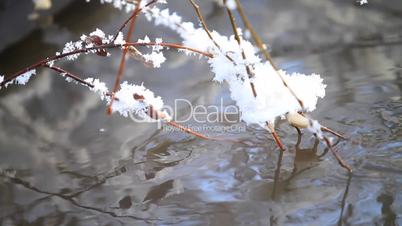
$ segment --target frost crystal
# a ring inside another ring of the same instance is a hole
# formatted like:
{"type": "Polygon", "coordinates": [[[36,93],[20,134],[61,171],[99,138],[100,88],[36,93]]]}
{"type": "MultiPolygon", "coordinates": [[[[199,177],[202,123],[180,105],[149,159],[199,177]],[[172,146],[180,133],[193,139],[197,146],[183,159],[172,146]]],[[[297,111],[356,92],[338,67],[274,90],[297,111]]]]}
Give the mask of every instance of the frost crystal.
{"type": "MultiPolygon", "coordinates": [[[[152,52],[147,54],[141,54],[141,55],[145,61],[151,63],[153,67],[158,68],[166,61],[166,59],[161,51],[164,47],[160,45],[158,45],[164,41],[160,38],[156,38],[155,41],[156,45],[153,45],[152,48],[152,52]]],[[[137,43],[151,43],[151,42],[148,36],[145,36],[144,39],[138,39],[137,43]]]]}
{"type": "Polygon", "coordinates": [[[107,87],[105,83],[101,82],[100,81],[99,79],[89,78],[85,79],[85,81],[95,86],[92,88],[90,88],[90,90],[100,95],[102,101],[103,100],[108,96],[106,96],[108,93],[109,92],[107,87]]]}
{"type": "Polygon", "coordinates": [[[105,39],[105,37],[106,37],[104,32],[98,28],[96,28],[96,30],[90,33],[90,36],[97,36],[101,38],[101,39],[105,39]]]}
{"type": "Polygon", "coordinates": [[[138,41],[136,42],[141,43],[149,43],[150,41],[149,37],[147,36],[145,36],[144,39],[138,39],[138,41]]]}
{"type": "Polygon", "coordinates": [[[114,40],[114,44],[119,45],[124,45],[126,43],[124,39],[123,33],[121,32],[120,31],[115,41],[114,40]]]}
{"type": "Polygon", "coordinates": [[[158,68],[162,65],[161,64],[165,62],[166,60],[162,52],[154,52],[154,51],[149,54],[143,54],[144,59],[148,62],[152,63],[153,67],[158,68]]]}
{"type": "MultiPolygon", "coordinates": [[[[78,49],[81,49],[82,45],[82,41],[73,42],[71,41],[66,43],[63,49],[62,54],[70,53],[73,52],[78,49]]],[[[76,54],[68,55],[66,58],[69,60],[76,60],[79,56],[80,54],[78,53],[76,54]]]]}
{"type": "Polygon", "coordinates": [[[311,120],[309,120],[309,125],[308,130],[312,133],[316,135],[319,139],[323,139],[323,134],[321,129],[322,127],[318,121],[314,120],[309,119],[311,120]]]}
{"type": "MultiPolygon", "coordinates": [[[[163,106],[163,102],[160,96],[155,97],[153,92],[145,88],[142,84],[141,86],[129,84],[125,82],[120,85],[121,89],[114,94],[116,99],[113,103],[112,108],[113,112],[119,112],[122,116],[127,117],[130,113],[134,113],[143,118],[144,119],[152,120],[149,113],[151,106],[153,110],[160,112],[163,106]]],[[[167,115],[164,111],[163,114],[167,115]]]]}
{"type": "Polygon", "coordinates": [[[33,70],[30,70],[18,76],[15,80],[15,84],[24,85],[28,82],[31,77],[32,76],[36,74],[36,70],[35,69],[31,69],[33,70]]]}

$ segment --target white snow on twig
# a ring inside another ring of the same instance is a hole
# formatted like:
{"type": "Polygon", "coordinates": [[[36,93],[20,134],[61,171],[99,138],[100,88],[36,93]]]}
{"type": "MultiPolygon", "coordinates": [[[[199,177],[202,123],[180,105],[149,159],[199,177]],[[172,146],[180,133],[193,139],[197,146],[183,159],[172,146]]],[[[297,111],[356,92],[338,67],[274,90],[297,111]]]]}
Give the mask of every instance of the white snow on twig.
{"type": "Polygon", "coordinates": [[[24,85],[28,82],[31,77],[36,74],[36,70],[35,69],[31,69],[33,70],[30,70],[18,76],[15,80],[15,84],[24,85]]]}
{"type": "MultiPolygon", "coordinates": [[[[80,36],[80,40],[76,41],[70,41],[66,43],[62,51],[62,54],[66,54],[71,53],[78,50],[92,48],[101,45],[106,45],[112,43],[116,45],[124,45],[125,43],[124,37],[122,32],[119,32],[115,40],[113,35],[106,35],[101,29],[97,28],[95,31],[91,32],[88,36],[84,34],[80,36]]],[[[83,53],[77,53],[66,56],[66,59],[71,60],[75,60],[83,53]]],[[[94,49],[87,52],[92,53],[99,53],[99,49],[94,49]]],[[[61,55],[58,51],[55,55],[61,55]]],[[[110,55],[104,50],[106,54],[104,55],[110,55]]]]}
{"type": "Polygon", "coordinates": [[[124,45],[126,42],[124,39],[123,33],[121,32],[119,32],[117,36],[115,42],[114,40],[114,44],[119,45],[124,45]]]}
{"type": "Polygon", "coordinates": [[[108,92],[109,92],[107,87],[105,83],[102,82],[98,79],[90,78],[85,79],[85,81],[95,86],[92,88],[89,89],[99,95],[100,95],[102,101],[103,100],[107,97],[108,92]]]}
{"type": "MultiPolygon", "coordinates": [[[[155,96],[153,92],[146,88],[142,85],[137,85],[127,83],[129,82],[124,82],[120,85],[120,89],[116,92],[114,96],[115,98],[112,105],[112,112],[117,112],[123,116],[127,117],[131,114],[135,114],[143,119],[147,121],[170,120],[170,116],[162,109],[164,105],[162,98],[158,96],[155,96]]],[[[101,100],[105,100],[109,106],[111,100],[108,89],[105,83],[102,82],[98,79],[88,78],[84,81],[93,85],[93,88],[89,87],[89,89],[101,97],[101,100]]]]}
{"type": "Polygon", "coordinates": [[[152,121],[156,119],[150,118],[151,110],[158,112],[162,112],[166,115],[166,112],[162,111],[163,101],[161,97],[156,97],[153,92],[143,86],[135,85],[124,82],[120,85],[121,89],[114,94],[116,99],[113,103],[112,108],[113,112],[119,112],[122,116],[127,117],[130,113],[134,113],[142,118],[147,119],[152,121]]]}

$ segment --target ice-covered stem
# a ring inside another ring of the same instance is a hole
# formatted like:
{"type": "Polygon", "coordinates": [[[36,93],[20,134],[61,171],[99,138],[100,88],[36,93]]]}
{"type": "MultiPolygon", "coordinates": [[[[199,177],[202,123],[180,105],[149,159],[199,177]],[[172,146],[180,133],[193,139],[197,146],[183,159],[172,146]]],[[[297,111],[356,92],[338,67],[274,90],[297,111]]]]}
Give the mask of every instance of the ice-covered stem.
{"type": "MultiPolygon", "coordinates": [[[[114,99],[114,94],[117,90],[119,88],[120,82],[123,76],[125,68],[126,57],[127,51],[128,53],[128,48],[124,48],[123,51],[118,71],[116,76],[115,81],[112,92],[112,98],[108,107],[107,111],[108,115],[112,115],[112,107],[114,99]]],[[[127,36],[125,42],[130,42],[132,34],[134,31],[136,19],[140,12],[141,12],[141,8],[140,5],[142,0],[137,0],[137,4],[134,10],[130,19],[130,24],[127,36]]]]}
{"type": "MultiPolygon", "coordinates": [[[[224,5],[225,5],[232,28],[235,38],[241,50],[241,54],[244,61],[247,61],[246,56],[246,55],[243,48],[242,47],[241,38],[237,29],[237,25],[235,21],[235,19],[231,10],[228,6],[227,4],[227,0],[224,0],[224,5]]],[[[271,134],[274,139],[275,142],[280,149],[281,151],[285,151],[286,149],[281,140],[279,136],[276,132],[273,123],[268,121],[267,120],[266,125],[271,134]]],[[[252,72],[252,68],[248,65],[246,64],[245,66],[247,74],[250,79],[254,77],[254,73],[252,72]]],[[[257,97],[257,93],[254,85],[252,81],[250,80],[250,84],[254,97],[257,97]]]]}
{"type": "Polygon", "coordinates": [[[272,66],[277,72],[276,74],[279,76],[283,83],[283,84],[296,99],[303,110],[304,109],[305,109],[303,101],[299,98],[297,96],[294,91],[290,88],[286,81],[283,77],[278,71],[279,71],[279,69],[273,61],[272,57],[271,56],[267,50],[265,45],[262,40],[258,34],[253,28],[244,11],[239,0],[235,0],[236,6],[236,8],[243,22],[245,27],[249,30],[255,42],[263,54],[266,59],[270,62],[272,66]]]}
{"type": "Polygon", "coordinates": [[[2,87],[9,82],[13,80],[19,76],[31,70],[41,67],[45,66],[51,62],[55,61],[60,60],[69,56],[82,53],[89,53],[93,51],[104,49],[110,49],[123,47],[136,46],[155,46],[157,45],[176,49],[180,49],[190,51],[201,55],[210,58],[214,56],[209,53],[175,43],[161,43],[151,42],[147,43],[141,42],[132,42],[134,43],[116,44],[108,44],[79,49],[73,51],[52,56],[37,62],[7,77],[4,81],[0,82],[0,87],[2,87]]]}

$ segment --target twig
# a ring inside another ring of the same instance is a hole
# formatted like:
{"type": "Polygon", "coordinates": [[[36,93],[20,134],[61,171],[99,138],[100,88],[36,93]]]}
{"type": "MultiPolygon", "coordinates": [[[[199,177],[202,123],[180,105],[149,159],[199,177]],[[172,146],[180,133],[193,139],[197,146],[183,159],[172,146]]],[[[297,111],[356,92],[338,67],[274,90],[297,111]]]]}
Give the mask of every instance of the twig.
{"type": "Polygon", "coordinates": [[[262,40],[258,34],[253,28],[250,22],[244,12],[241,5],[239,0],[235,0],[237,9],[243,22],[245,27],[249,30],[253,38],[257,45],[263,53],[266,59],[270,62],[276,73],[280,78],[283,84],[290,92],[298,102],[302,109],[304,109],[304,104],[302,100],[298,98],[294,91],[290,88],[286,81],[283,77],[279,72],[279,69],[273,61],[271,56],[267,50],[264,43],[263,44],[262,40]]]}
{"type": "MultiPolygon", "coordinates": [[[[126,57],[127,51],[128,53],[128,48],[124,48],[123,51],[120,63],[119,69],[116,76],[115,81],[112,92],[112,98],[107,110],[108,115],[112,115],[112,107],[114,99],[114,94],[120,86],[120,82],[123,76],[125,68],[126,57]]],[[[137,0],[137,4],[132,14],[130,25],[127,36],[125,42],[130,42],[132,34],[134,31],[136,19],[141,10],[140,5],[142,0],[137,0]]]]}
{"type": "Polygon", "coordinates": [[[231,58],[228,54],[224,53],[220,46],[214,39],[211,32],[209,30],[204,18],[203,17],[201,12],[200,9],[199,5],[194,2],[194,0],[189,0],[195,11],[197,16],[199,19],[203,28],[207,34],[210,39],[213,43],[218,49],[220,51],[224,54],[227,59],[235,64],[235,62],[232,57],[231,58]]]}
{"type": "Polygon", "coordinates": [[[211,33],[206,24],[205,20],[202,15],[199,5],[194,2],[194,0],[189,0],[195,11],[197,16],[199,19],[203,28],[207,34],[210,39],[218,49],[221,49],[220,45],[215,41],[211,33]]]}
{"type": "Polygon", "coordinates": [[[158,45],[171,48],[187,50],[204,56],[210,58],[214,56],[209,53],[192,48],[184,46],[180,44],[172,43],[160,43],[152,42],[146,43],[132,42],[134,43],[116,44],[108,44],[75,50],[67,53],[63,53],[59,55],[55,55],[42,60],[27,67],[13,74],[5,79],[0,83],[0,87],[2,87],[9,82],[13,80],[22,74],[28,71],[41,67],[46,67],[47,64],[52,61],[56,61],[64,58],[68,56],[83,53],[88,53],[95,50],[104,49],[111,49],[120,47],[139,46],[153,46],[158,45]]]}
{"type": "Polygon", "coordinates": [[[352,173],[352,169],[341,157],[338,153],[334,150],[330,141],[327,137],[324,136],[323,139],[325,142],[327,146],[332,153],[334,155],[338,162],[341,166],[349,171],[349,173],[352,173]]]}
{"type": "MultiPolygon", "coordinates": [[[[115,41],[117,38],[119,34],[126,26],[135,16],[138,16],[134,14],[133,14],[128,18],[126,20],[119,28],[116,32],[112,40],[113,41],[115,41]]],[[[153,0],[149,2],[143,7],[145,8],[157,2],[157,0],[153,0]]],[[[144,8],[139,9],[142,11],[143,9],[144,8]]]]}
{"type": "Polygon", "coordinates": [[[321,126],[321,130],[325,132],[328,132],[336,136],[345,140],[349,140],[350,139],[341,134],[327,127],[323,126],[321,126]]]}
{"type": "Polygon", "coordinates": [[[68,77],[82,84],[91,88],[94,88],[94,85],[86,81],[75,75],[70,72],[66,71],[66,70],[56,66],[52,66],[46,65],[43,67],[46,67],[60,73],[64,74],[64,76],[68,77]]]}

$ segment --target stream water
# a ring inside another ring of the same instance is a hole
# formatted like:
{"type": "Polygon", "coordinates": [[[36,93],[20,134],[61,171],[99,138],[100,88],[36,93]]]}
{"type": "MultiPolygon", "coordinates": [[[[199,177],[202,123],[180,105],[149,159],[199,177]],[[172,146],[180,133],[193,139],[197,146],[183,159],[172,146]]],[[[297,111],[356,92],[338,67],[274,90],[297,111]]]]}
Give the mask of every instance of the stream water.
{"type": "MultiPolygon", "coordinates": [[[[260,34],[270,43],[273,56],[279,67],[291,71],[321,74],[328,86],[325,99],[319,101],[318,108],[311,114],[315,119],[352,139],[336,144],[337,151],[354,169],[350,176],[337,162],[323,144],[314,145],[314,139],[307,131],[300,140],[295,130],[284,123],[278,125],[278,132],[288,150],[281,155],[270,135],[264,130],[256,127],[247,127],[242,123],[215,122],[211,126],[236,126],[237,130],[224,132],[204,130],[199,132],[223,138],[229,141],[206,141],[186,134],[157,129],[155,124],[137,123],[117,115],[107,117],[105,104],[84,87],[65,82],[63,78],[49,71],[43,70],[24,87],[11,86],[0,93],[0,225],[263,225],[402,225],[402,4],[398,1],[383,2],[370,0],[368,5],[360,7],[352,1],[272,1],[255,0],[242,2],[260,34]]],[[[72,40],[98,27],[111,34],[128,15],[94,2],[76,1],[59,13],[49,18],[27,37],[4,50],[0,55],[0,72],[9,74],[59,50],[66,41],[72,40]]],[[[176,98],[185,98],[195,105],[232,104],[227,87],[211,82],[212,75],[205,60],[182,55],[172,50],[167,53],[168,62],[159,69],[152,69],[130,59],[125,74],[125,79],[138,84],[142,83],[164,99],[168,105],[173,105],[176,98]]],[[[77,61],[61,63],[63,67],[80,75],[99,77],[111,86],[120,61],[120,52],[113,52],[110,58],[86,56],[77,61]]],[[[230,35],[230,27],[224,12],[206,0],[201,6],[211,28],[230,35]]],[[[179,42],[177,35],[163,28],[155,27],[140,17],[135,38],[143,38],[145,34],[153,38],[162,36],[166,41],[179,42]]],[[[170,8],[193,22],[195,17],[189,5],[181,0],[170,0],[170,8]]],[[[190,110],[184,106],[177,112],[184,115],[190,110]]],[[[186,123],[203,126],[192,121],[186,123]]]]}

